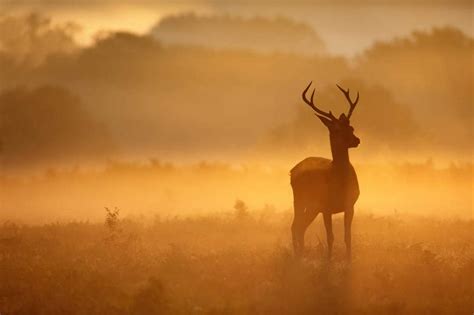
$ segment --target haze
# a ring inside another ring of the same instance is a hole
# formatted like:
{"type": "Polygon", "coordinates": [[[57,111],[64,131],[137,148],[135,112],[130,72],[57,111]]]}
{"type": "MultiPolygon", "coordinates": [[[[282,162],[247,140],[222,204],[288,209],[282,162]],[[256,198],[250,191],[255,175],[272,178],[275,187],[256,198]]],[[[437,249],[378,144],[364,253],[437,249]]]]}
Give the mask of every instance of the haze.
{"type": "Polygon", "coordinates": [[[105,206],[116,206],[128,215],[161,213],[167,215],[227,211],[241,198],[253,209],[275,208],[283,212],[292,211],[288,170],[305,156],[330,156],[327,132],[302,103],[300,95],[310,80],[316,85],[319,105],[338,114],[348,108],[335,83],[360,92],[361,101],[352,121],[362,145],[351,152],[351,160],[359,170],[362,192],[359,206],[361,211],[377,213],[401,212],[427,215],[468,217],[472,216],[473,52],[472,7],[470,1],[420,1],[416,3],[388,1],[378,5],[365,1],[309,4],[305,2],[290,4],[203,1],[120,4],[104,1],[88,2],[72,5],[64,1],[2,1],[0,5],[0,121],[2,184],[0,218],[31,222],[71,219],[101,219],[105,206]]]}
{"type": "Polygon", "coordinates": [[[473,130],[473,73],[474,41],[472,0],[190,0],[186,1],[154,0],[0,0],[0,315],[300,314],[433,315],[471,314],[474,309],[473,130]],[[347,125],[348,103],[336,84],[361,95],[347,125]],[[314,98],[321,120],[301,97],[310,81],[316,90],[314,98]],[[307,157],[332,158],[329,131],[336,162],[307,157]]]}

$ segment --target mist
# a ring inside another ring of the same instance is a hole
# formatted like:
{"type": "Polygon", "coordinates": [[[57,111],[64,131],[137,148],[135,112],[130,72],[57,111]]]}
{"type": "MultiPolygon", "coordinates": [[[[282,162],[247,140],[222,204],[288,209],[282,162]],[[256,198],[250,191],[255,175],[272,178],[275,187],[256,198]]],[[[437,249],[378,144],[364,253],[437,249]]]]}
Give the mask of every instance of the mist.
{"type": "MultiPolygon", "coordinates": [[[[351,153],[352,160],[361,170],[360,175],[371,188],[384,187],[380,194],[386,196],[402,185],[419,193],[409,200],[426,200],[423,189],[430,190],[436,185],[430,180],[413,186],[393,170],[394,165],[425,165],[430,160],[429,176],[444,177],[446,196],[441,205],[456,200],[456,187],[463,191],[464,201],[452,211],[424,204],[422,213],[469,215],[472,186],[472,73],[473,38],[463,30],[462,19],[454,26],[439,25],[410,30],[405,35],[376,40],[372,35],[372,43],[355,54],[335,54],[326,29],[290,13],[287,17],[253,15],[235,10],[230,15],[224,5],[221,13],[207,14],[182,12],[162,17],[152,23],[147,31],[137,33],[130,30],[98,32],[87,46],[76,41],[82,25],[74,21],[55,22],[55,18],[40,13],[3,15],[0,20],[0,54],[2,171],[7,181],[12,176],[37,176],[41,178],[19,186],[9,183],[11,191],[2,207],[30,209],[20,218],[28,220],[28,213],[59,215],[44,196],[27,206],[18,204],[13,196],[29,192],[40,196],[50,175],[58,173],[59,178],[75,180],[77,170],[93,178],[106,171],[110,163],[124,163],[136,167],[154,167],[149,161],[158,161],[184,169],[186,176],[193,177],[192,165],[221,163],[230,167],[245,168],[258,165],[254,172],[233,174],[233,183],[218,201],[212,202],[212,191],[222,184],[201,176],[210,186],[208,196],[197,202],[195,194],[191,193],[173,207],[187,213],[187,209],[223,210],[240,197],[257,208],[270,204],[282,209],[292,207],[287,174],[292,165],[307,156],[330,156],[327,131],[300,100],[302,90],[312,81],[316,88],[316,99],[323,109],[339,114],[348,110],[336,83],[360,93],[362,100],[352,120],[356,133],[362,140],[362,146],[351,153]],[[246,177],[264,187],[265,197],[250,194],[254,186],[237,184],[246,177]],[[389,185],[381,187],[373,176],[375,169],[395,180],[389,185]],[[468,178],[455,182],[445,170],[464,168],[468,178]],[[265,170],[273,170],[279,174],[274,183],[263,175],[265,170]]],[[[166,187],[152,186],[144,199],[116,200],[112,197],[98,196],[80,207],[74,205],[76,193],[84,194],[87,188],[81,185],[62,193],[64,213],[78,213],[73,208],[85,208],[84,213],[100,213],[104,206],[113,204],[130,213],[158,211],[165,212],[172,206],[159,195],[181,190],[178,172],[166,187]]],[[[411,204],[399,201],[406,196],[382,200],[371,192],[362,203],[370,211],[414,211],[411,204]]],[[[125,175],[113,185],[127,187],[125,175]]],[[[131,190],[126,194],[138,196],[138,192],[131,190]]]]}
{"type": "Polygon", "coordinates": [[[38,315],[275,314],[470,314],[474,308],[473,175],[473,86],[474,35],[472,25],[472,0],[407,0],[228,1],[200,0],[178,1],[20,1],[0,0],[0,315],[38,315]]]}

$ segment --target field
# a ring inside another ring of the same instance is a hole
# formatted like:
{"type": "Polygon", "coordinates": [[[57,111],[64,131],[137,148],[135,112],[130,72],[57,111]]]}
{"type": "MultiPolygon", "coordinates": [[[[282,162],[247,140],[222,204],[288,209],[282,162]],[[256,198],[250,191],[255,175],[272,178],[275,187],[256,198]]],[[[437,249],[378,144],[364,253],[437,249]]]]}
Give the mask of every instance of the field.
{"type": "Polygon", "coordinates": [[[474,38],[472,0],[456,0],[218,1],[214,0],[144,1],[118,0],[74,1],[0,1],[0,315],[305,314],[391,315],[474,314],[474,199],[473,118],[474,38]],[[306,250],[300,258],[294,256],[290,231],[294,204],[290,170],[307,157],[332,158],[334,163],[308,167],[308,176],[319,176],[305,187],[318,199],[304,204],[323,211],[349,209],[354,180],[350,165],[356,170],[360,192],[352,228],[352,260],[346,258],[342,214],[333,216],[335,242],[333,257],[329,259],[322,216],[317,217],[306,233],[306,250]]]}
{"type": "Polygon", "coordinates": [[[353,259],[351,263],[346,261],[344,253],[342,216],[335,216],[335,250],[331,262],[325,258],[325,235],[320,216],[307,231],[307,252],[301,260],[292,255],[290,235],[291,211],[278,211],[271,207],[261,210],[248,210],[243,203],[236,203],[236,209],[219,213],[185,217],[123,217],[119,209],[105,209],[103,223],[78,222],[26,225],[4,222],[0,227],[0,311],[1,315],[110,314],[404,314],[473,314],[473,272],[474,268],[473,221],[468,219],[447,219],[399,215],[376,216],[368,213],[356,213],[353,228],[353,259]]]}

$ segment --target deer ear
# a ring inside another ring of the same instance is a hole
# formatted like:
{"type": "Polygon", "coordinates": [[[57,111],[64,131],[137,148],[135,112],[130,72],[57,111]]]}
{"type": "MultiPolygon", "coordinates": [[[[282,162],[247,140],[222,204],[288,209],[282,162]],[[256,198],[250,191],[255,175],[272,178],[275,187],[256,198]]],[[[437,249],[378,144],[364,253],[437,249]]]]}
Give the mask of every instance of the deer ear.
{"type": "Polygon", "coordinates": [[[334,125],[333,121],[323,116],[315,114],[322,122],[328,129],[332,129],[334,126],[334,125]]]}

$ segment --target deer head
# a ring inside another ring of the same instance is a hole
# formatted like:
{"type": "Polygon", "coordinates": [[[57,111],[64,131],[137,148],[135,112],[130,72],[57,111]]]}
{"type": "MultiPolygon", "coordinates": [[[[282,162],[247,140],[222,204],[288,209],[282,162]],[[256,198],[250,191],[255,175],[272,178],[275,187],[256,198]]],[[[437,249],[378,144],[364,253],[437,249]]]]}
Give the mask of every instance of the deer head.
{"type": "Polygon", "coordinates": [[[360,139],[354,135],[354,129],[350,124],[350,118],[359,100],[359,94],[358,92],[355,101],[352,101],[349,94],[349,89],[345,90],[338,85],[337,86],[345,96],[350,106],[347,115],[343,113],[337,118],[333,115],[331,111],[325,112],[318,108],[314,103],[313,98],[314,100],[315,89],[313,89],[310,99],[305,96],[312,83],[311,81],[302,94],[303,101],[315,111],[315,115],[319,118],[328,129],[330,134],[331,147],[334,155],[335,150],[346,150],[349,148],[356,148],[360,143],[360,139]]]}

